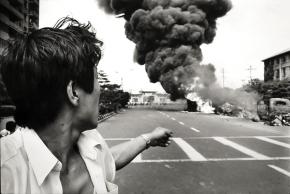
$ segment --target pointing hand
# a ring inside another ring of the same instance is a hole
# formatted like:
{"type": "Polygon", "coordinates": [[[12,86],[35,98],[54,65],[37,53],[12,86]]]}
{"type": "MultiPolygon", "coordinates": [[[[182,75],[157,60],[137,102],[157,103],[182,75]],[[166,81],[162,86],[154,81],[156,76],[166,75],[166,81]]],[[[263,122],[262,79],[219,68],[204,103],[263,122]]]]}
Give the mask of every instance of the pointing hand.
{"type": "Polygon", "coordinates": [[[171,130],[165,128],[159,127],[158,127],[155,129],[150,133],[148,135],[150,139],[150,146],[158,146],[165,147],[169,146],[171,142],[171,138],[173,133],[171,130]]]}

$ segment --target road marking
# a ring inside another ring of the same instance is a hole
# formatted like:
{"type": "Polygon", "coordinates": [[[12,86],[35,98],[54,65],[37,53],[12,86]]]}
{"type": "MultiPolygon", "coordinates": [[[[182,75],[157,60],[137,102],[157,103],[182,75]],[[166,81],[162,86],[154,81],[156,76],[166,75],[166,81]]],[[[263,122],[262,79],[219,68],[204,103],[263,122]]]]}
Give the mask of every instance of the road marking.
{"type": "MultiPolygon", "coordinates": [[[[219,162],[236,161],[254,161],[258,159],[252,158],[207,158],[207,160],[205,161],[194,161],[190,159],[169,159],[153,160],[149,159],[147,160],[143,160],[139,162],[136,162],[137,163],[161,163],[170,162],[174,163],[181,162],[219,162]]],[[[274,158],[270,158],[263,160],[266,161],[271,161],[286,160],[290,160],[290,157],[272,157],[274,158]]],[[[133,162],[136,163],[133,161],[131,162],[133,162]]]]}
{"type": "Polygon", "coordinates": [[[180,138],[173,138],[174,142],[183,150],[190,159],[190,160],[195,161],[207,161],[207,159],[198,152],[189,144],[187,142],[180,138]]]}
{"type": "Polygon", "coordinates": [[[141,153],[137,155],[132,162],[137,163],[138,163],[142,162],[142,158],[141,153]]]}
{"type": "MultiPolygon", "coordinates": [[[[252,139],[257,137],[255,136],[227,136],[223,138],[238,139],[252,139]]],[[[105,138],[105,140],[112,141],[116,140],[119,141],[130,140],[135,138],[128,138],[124,137],[126,138],[105,138]]],[[[216,137],[214,137],[182,137],[182,139],[212,139],[216,137]]],[[[290,136],[259,136],[259,137],[276,138],[290,138],[290,136]]]]}
{"type": "Polygon", "coordinates": [[[223,144],[231,147],[241,152],[254,158],[258,160],[262,160],[269,159],[269,157],[254,151],[243,146],[229,140],[225,138],[221,137],[214,137],[215,140],[223,144]]]}
{"type": "Polygon", "coordinates": [[[267,165],[271,168],[272,168],[277,171],[289,177],[290,177],[290,172],[287,171],[281,168],[274,165],[267,165]]]}
{"type": "Polygon", "coordinates": [[[182,122],[179,122],[179,124],[184,125],[186,125],[182,122]]]}
{"type": "Polygon", "coordinates": [[[200,132],[200,131],[192,127],[189,128],[196,132],[200,132]]]}
{"type": "Polygon", "coordinates": [[[256,138],[263,141],[277,145],[287,148],[289,148],[290,150],[290,144],[289,144],[275,140],[265,137],[256,136],[258,137],[254,137],[256,138]]]}
{"type": "Polygon", "coordinates": [[[170,118],[175,121],[176,119],[172,117],[170,118]]]}
{"type": "Polygon", "coordinates": [[[252,128],[255,130],[259,131],[268,132],[276,134],[282,134],[282,132],[271,129],[265,128],[262,129],[258,128],[252,128]]]}

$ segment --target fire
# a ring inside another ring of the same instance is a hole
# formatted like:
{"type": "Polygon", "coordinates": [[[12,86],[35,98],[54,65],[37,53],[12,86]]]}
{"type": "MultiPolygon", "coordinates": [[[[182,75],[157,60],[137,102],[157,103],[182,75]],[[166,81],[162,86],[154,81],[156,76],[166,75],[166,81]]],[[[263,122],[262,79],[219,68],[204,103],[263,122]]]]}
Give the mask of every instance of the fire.
{"type": "Polygon", "coordinates": [[[220,17],[224,16],[232,7],[230,0],[110,0],[100,0],[99,3],[107,13],[122,14],[126,20],[125,28],[127,38],[136,44],[135,51],[135,61],[141,65],[145,64],[145,68],[151,82],[155,83],[160,82],[165,91],[170,94],[172,99],[184,98],[187,94],[186,87],[192,78],[199,77],[202,84],[206,86],[213,84],[216,80],[215,74],[215,68],[211,65],[201,65],[202,57],[201,44],[208,44],[212,42],[216,34],[216,20],[220,17]]]}

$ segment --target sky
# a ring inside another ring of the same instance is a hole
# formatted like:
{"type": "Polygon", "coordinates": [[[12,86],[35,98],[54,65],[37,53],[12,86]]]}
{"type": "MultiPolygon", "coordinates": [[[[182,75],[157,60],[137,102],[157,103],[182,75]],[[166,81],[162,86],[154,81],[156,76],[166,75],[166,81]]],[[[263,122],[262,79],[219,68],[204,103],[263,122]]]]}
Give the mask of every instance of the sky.
{"type": "MultiPolygon", "coordinates": [[[[219,84],[226,87],[237,88],[249,81],[250,77],[250,68],[252,69],[251,74],[251,78],[256,78],[263,79],[264,67],[262,60],[277,53],[290,48],[290,27],[289,23],[290,15],[289,9],[290,5],[290,0],[232,0],[233,8],[223,17],[217,20],[217,34],[214,40],[211,44],[201,46],[203,54],[203,59],[202,64],[212,63],[216,68],[216,74],[219,84]]],[[[98,7],[97,0],[40,0],[40,27],[52,27],[60,17],[70,16],[84,23],[89,21],[93,26],[96,32],[98,38],[104,42],[103,50],[104,54],[103,58],[100,62],[99,69],[104,71],[112,83],[122,84],[122,88],[126,91],[136,93],[141,90],[146,90],[164,92],[159,83],[153,84],[148,79],[144,66],[139,65],[133,61],[134,49],[135,44],[126,38],[124,26],[126,20],[110,15],[108,15],[98,7]]]]}

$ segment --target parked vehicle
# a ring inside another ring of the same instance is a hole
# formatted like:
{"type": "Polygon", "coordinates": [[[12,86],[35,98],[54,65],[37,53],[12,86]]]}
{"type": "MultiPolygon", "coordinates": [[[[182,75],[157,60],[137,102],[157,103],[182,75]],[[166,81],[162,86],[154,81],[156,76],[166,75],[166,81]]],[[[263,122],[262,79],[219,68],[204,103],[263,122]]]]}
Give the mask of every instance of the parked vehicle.
{"type": "Polygon", "coordinates": [[[268,102],[263,100],[261,100],[258,102],[257,111],[258,114],[261,119],[266,120],[269,118],[269,115],[273,115],[274,114],[278,115],[285,114],[289,114],[290,112],[290,100],[285,98],[270,98],[268,102]]]}

